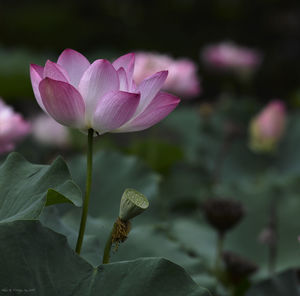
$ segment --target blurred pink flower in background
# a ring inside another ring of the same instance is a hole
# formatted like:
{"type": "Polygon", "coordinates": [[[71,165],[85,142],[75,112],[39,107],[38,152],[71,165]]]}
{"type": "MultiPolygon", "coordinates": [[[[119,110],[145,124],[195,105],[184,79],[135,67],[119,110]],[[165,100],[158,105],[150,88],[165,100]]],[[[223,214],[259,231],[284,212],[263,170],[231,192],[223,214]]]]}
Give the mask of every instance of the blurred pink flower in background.
{"type": "Polygon", "coordinates": [[[282,137],[285,130],[286,117],[286,113],[285,106],[283,102],[279,100],[273,100],[251,121],[250,126],[250,148],[256,151],[270,151],[274,149],[279,141],[282,137]]]}
{"type": "Polygon", "coordinates": [[[22,116],[18,113],[14,112],[13,108],[5,104],[3,100],[0,97],[0,154],[5,153],[11,151],[15,148],[16,143],[24,138],[30,131],[30,124],[24,120],[22,116]]]}
{"type": "Polygon", "coordinates": [[[168,75],[167,71],[158,72],[144,80],[137,87],[132,77],[134,69],[135,58],[134,54],[128,54],[120,57],[112,63],[103,59],[96,60],[91,64],[81,53],[67,48],[59,57],[57,63],[47,61],[44,67],[36,65],[30,65],[30,72],[32,85],[35,96],[40,107],[60,124],[86,131],[90,128],[94,129],[99,135],[108,132],[130,132],[144,130],[156,124],[170,113],[178,104],[180,100],[175,96],[160,91],[168,75]]]}
{"type": "Polygon", "coordinates": [[[70,143],[70,135],[68,129],[55,121],[52,117],[50,117],[46,114],[42,113],[33,119],[32,126],[32,133],[34,138],[39,142],[45,145],[50,146],[67,147],[70,143]]]}
{"type": "Polygon", "coordinates": [[[201,93],[200,81],[197,75],[197,67],[195,63],[188,59],[179,59],[175,60],[168,56],[159,54],[142,52],[138,52],[136,55],[136,62],[134,71],[133,78],[137,84],[149,76],[154,72],[165,70],[168,70],[169,74],[162,88],[175,94],[187,98],[195,97],[201,93]]]}
{"type": "Polygon", "coordinates": [[[254,70],[261,64],[262,58],[261,54],[257,51],[249,48],[239,46],[229,42],[225,42],[214,45],[210,45],[205,47],[202,52],[202,59],[206,65],[212,68],[212,69],[224,71],[250,72],[254,70]]]}

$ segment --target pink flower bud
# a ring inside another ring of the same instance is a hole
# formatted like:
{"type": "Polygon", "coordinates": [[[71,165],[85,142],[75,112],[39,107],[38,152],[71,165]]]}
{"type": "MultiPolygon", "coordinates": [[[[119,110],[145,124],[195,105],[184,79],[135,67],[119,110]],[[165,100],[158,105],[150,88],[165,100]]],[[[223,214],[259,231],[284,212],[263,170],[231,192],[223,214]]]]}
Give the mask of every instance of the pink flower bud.
{"type": "Polygon", "coordinates": [[[120,57],[112,63],[103,59],[96,60],[92,64],[80,53],[67,48],[59,57],[57,63],[47,61],[44,67],[36,65],[31,65],[30,72],[33,90],[37,101],[41,108],[60,124],[86,131],[92,127],[99,135],[108,132],[130,132],[144,130],[157,123],[169,114],[178,104],[180,100],[175,96],[160,91],[168,75],[167,71],[158,72],[144,80],[137,86],[133,79],[133,75],[135,60],[135,54],[128,54],[120,57]]]}
{"type": "Polygon", "coordinates": [[[175,60],[170,57],[166,55],[152,53],[140,52],[136,54],[136,63],[134,73],[134,80],[139,83],[146,78],[151,75],[151,73],[163,70],[168,70],[169,74],[163,86],[163,89],[171,92],[177,95],[183,96],[185,98],[191,98],[201,94],[200,81],[197,75],[197,66],[191,60],[187,59],[181,59],[175,60]]]}
{"type": "Polygon", "coordinates": [[[68,147],[70,140],[70,136],[67,128],[58,123],[51,117],[43,113],[33,119],[32,128],[33,137],[39,142],[45,145],[49,146],[53,146],[53,145],[61,147],[68,147]]]}
{"type": "Polygon", "coordinates": [[[283,102],[279,100],[273,100],[251,121],[250,126],[250,148],[256,151],[269,151],[274,149],[278,142],[281,138],[284,132],[285,128],[286,114],[285,107],[283,102]]]}
{"type": "Polygon", "coordinates": [[[22,116],[14,111],[10,106],[6,105],[0,97],[0,154],[5,153],[11,151],[15,148],[16,143],[25,137],[29,133],[30,129],[30,124],[24,120],[22,116]]]}
{"type": "Polygon", "coordinates": [[[204,48],[202,52],[202,59],[207,66],[213,69],[222,71],[226,71],[247,72],[255,70],[261,63],[262,58],[260,53],[254,50],[245,47],[241,47],[229,42],[226,42],[215,45],[210,45],[204,48]]]}

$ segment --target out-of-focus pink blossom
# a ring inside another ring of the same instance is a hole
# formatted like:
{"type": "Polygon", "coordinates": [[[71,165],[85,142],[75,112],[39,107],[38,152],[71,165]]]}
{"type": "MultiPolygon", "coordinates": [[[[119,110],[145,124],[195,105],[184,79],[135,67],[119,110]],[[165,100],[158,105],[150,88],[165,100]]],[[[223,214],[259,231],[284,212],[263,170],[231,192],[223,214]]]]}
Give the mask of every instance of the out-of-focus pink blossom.
{"type": "Polygon", "coordinates": [[[239,46],[229,42],[224,42],[219,44],[214,45],[210,45],[204,48],[202,52],[202,59],[206,65],[212,68],[217,70],[228,71],[247,72],[255,70],[261,63],[262,58],[261,54],[257,51],[249,48],[239,46]]]}
{"type": "Polygon", "coordinates": [[[10,106],[6,105],[0,97],[0,154],[5,153],[11,151],[15,148],[16,143],[25,137],[30,131],[30,124],[24,120],[22,116],[14,111],[10,106]]]}
{"type": "Polygon", "coordinates": [[[273,100],[251,121],[250,128],[250,146],[253,150],[260,151],[268,151],[273,150],[278,142],[281,138],[284,132],[285,128],[286,116],[286,112],[285,107],[283,102],[279,100],[273,100]]]}
{"type": "Polygon", "coordinates": [[[51,117],[43,113],[33,119],[32,128],[32,133],[34,138],[39,142],[43,144],[48,146],[52,146],[67,147],[70,142],[70,135],[66,127],[58,123],[51,117]]]}
{"type": "Polygon", "coordinates": [[[146,78],[151,75],[151,73],[163,70],[168,70],[169,74],[163,86],[163,89],[171,92],[177,95],[183,96],[185,98],[189,98],[194,97],[200,94],[201,90],[200,85],[200,81],[197,75],[197,68],[194,62],[188,59],[181,59],[175,60],[168,56],[159,54],[151,53],[140,52],[136,54],[136,61],[133,78],[138,83],[139,83],[146,78]]]}
{"type": "Polygon", "coordinates": [[[31,80],[35,96],[41,108],[58,122],[63,125],[83,130],[94,129],[99,135],[108,132],[129,132],[147,129],[167,116],[178,104],[180,100],[175,96],[160,91],[168,75],[167,71],[158,72],[144,80],[137,86],[132,78],[134,69],[135,58],[134,54],[128,54],[120,57],[112,63],[103,59],[96,60],[91,64],[81,53],[67,48],[59,57],[57,63],[47,61],[44,67],[36,65],[31,65],[30,70],[31,80]]]}

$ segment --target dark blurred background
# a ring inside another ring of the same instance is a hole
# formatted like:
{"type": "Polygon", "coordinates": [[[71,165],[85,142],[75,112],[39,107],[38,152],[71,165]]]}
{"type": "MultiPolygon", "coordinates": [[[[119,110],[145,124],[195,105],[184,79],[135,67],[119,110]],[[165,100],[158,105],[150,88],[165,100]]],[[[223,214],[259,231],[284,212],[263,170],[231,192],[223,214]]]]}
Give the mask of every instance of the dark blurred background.
{"type": "Polygon", "coordinates": [[[176,57],[189,57],[198,64],[203,90],[200,100],[211,100],[221,93],[222,86],[204,68],[199,57],[200,50],[208,44],[229,40],[241,45],[261,50],[263,57],[263,63],[256,74],[251,86],[245,93],[266,101],[276,96],[286,100],[292,100],[299,97],[300,69],[300,1],[266,0],[176,0],[170,1],[154,0],[150,1],[132,0],[113,0],[91,1],[58,0],[48,1],[35,0],[21,1],[14,0],[6,1],[0,0],[0,95],[8,99],[24,96],[33,97],[29,80],[28,69],[28,62],[42,63],[49,57],[55,60],[60,52],[65,48],[74,48],[91,58],[112,57],[134,50],[152,51],[166,53],[176,57]]]}

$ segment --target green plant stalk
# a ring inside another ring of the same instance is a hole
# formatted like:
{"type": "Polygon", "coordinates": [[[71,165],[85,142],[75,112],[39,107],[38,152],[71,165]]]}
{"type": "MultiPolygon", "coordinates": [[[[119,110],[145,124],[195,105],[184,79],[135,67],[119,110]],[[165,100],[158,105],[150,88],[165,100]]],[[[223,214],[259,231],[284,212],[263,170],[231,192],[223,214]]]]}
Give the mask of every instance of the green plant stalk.
{"type": "Polygon", "coordinates": [[[219,232],[218,234],[217,243],[216,257],[215,266],[215,271],[217,275],[221,272],[221,264],[223,251],[224,243],[224,234],[219,232]]]}
{"type": "Polygon", "coordinates": [[[106,243],[104,251],[103,256],[102,264],[108,264],[110,259],[110,255],[112,244],[112,237],[116,227],[116,223],[114,223],[113,227],[107,240],[106,243]]]}
{"type": "Polygon", "coordinates": [[[87,158],[87,162],[86,183],[86,187],[84,200],[83,204],[82,213],[79,232],[75,251],[76,251],[77,254],[80,254],[82,246],[85,230],[89,204],[92,180],[92,173],[93,151],[93,136],[94,130],[90,128],[88,131],[88,143],[87,158]]]}
{"type": "Polygon", "coordinates": [[[276,271],[277,255],[278,234],[278,215],[277,210],[278,212],[277,206],[278,208],[277,200],[276,196],[274,197],[273,197],[271,201],[270,212],[270,218],[269,227],[273,235],[274,239],[275,240],[271,242],[269,246],[269,263],[268,261],[269,273],[271,277],[275,272],[276,271]]]}

